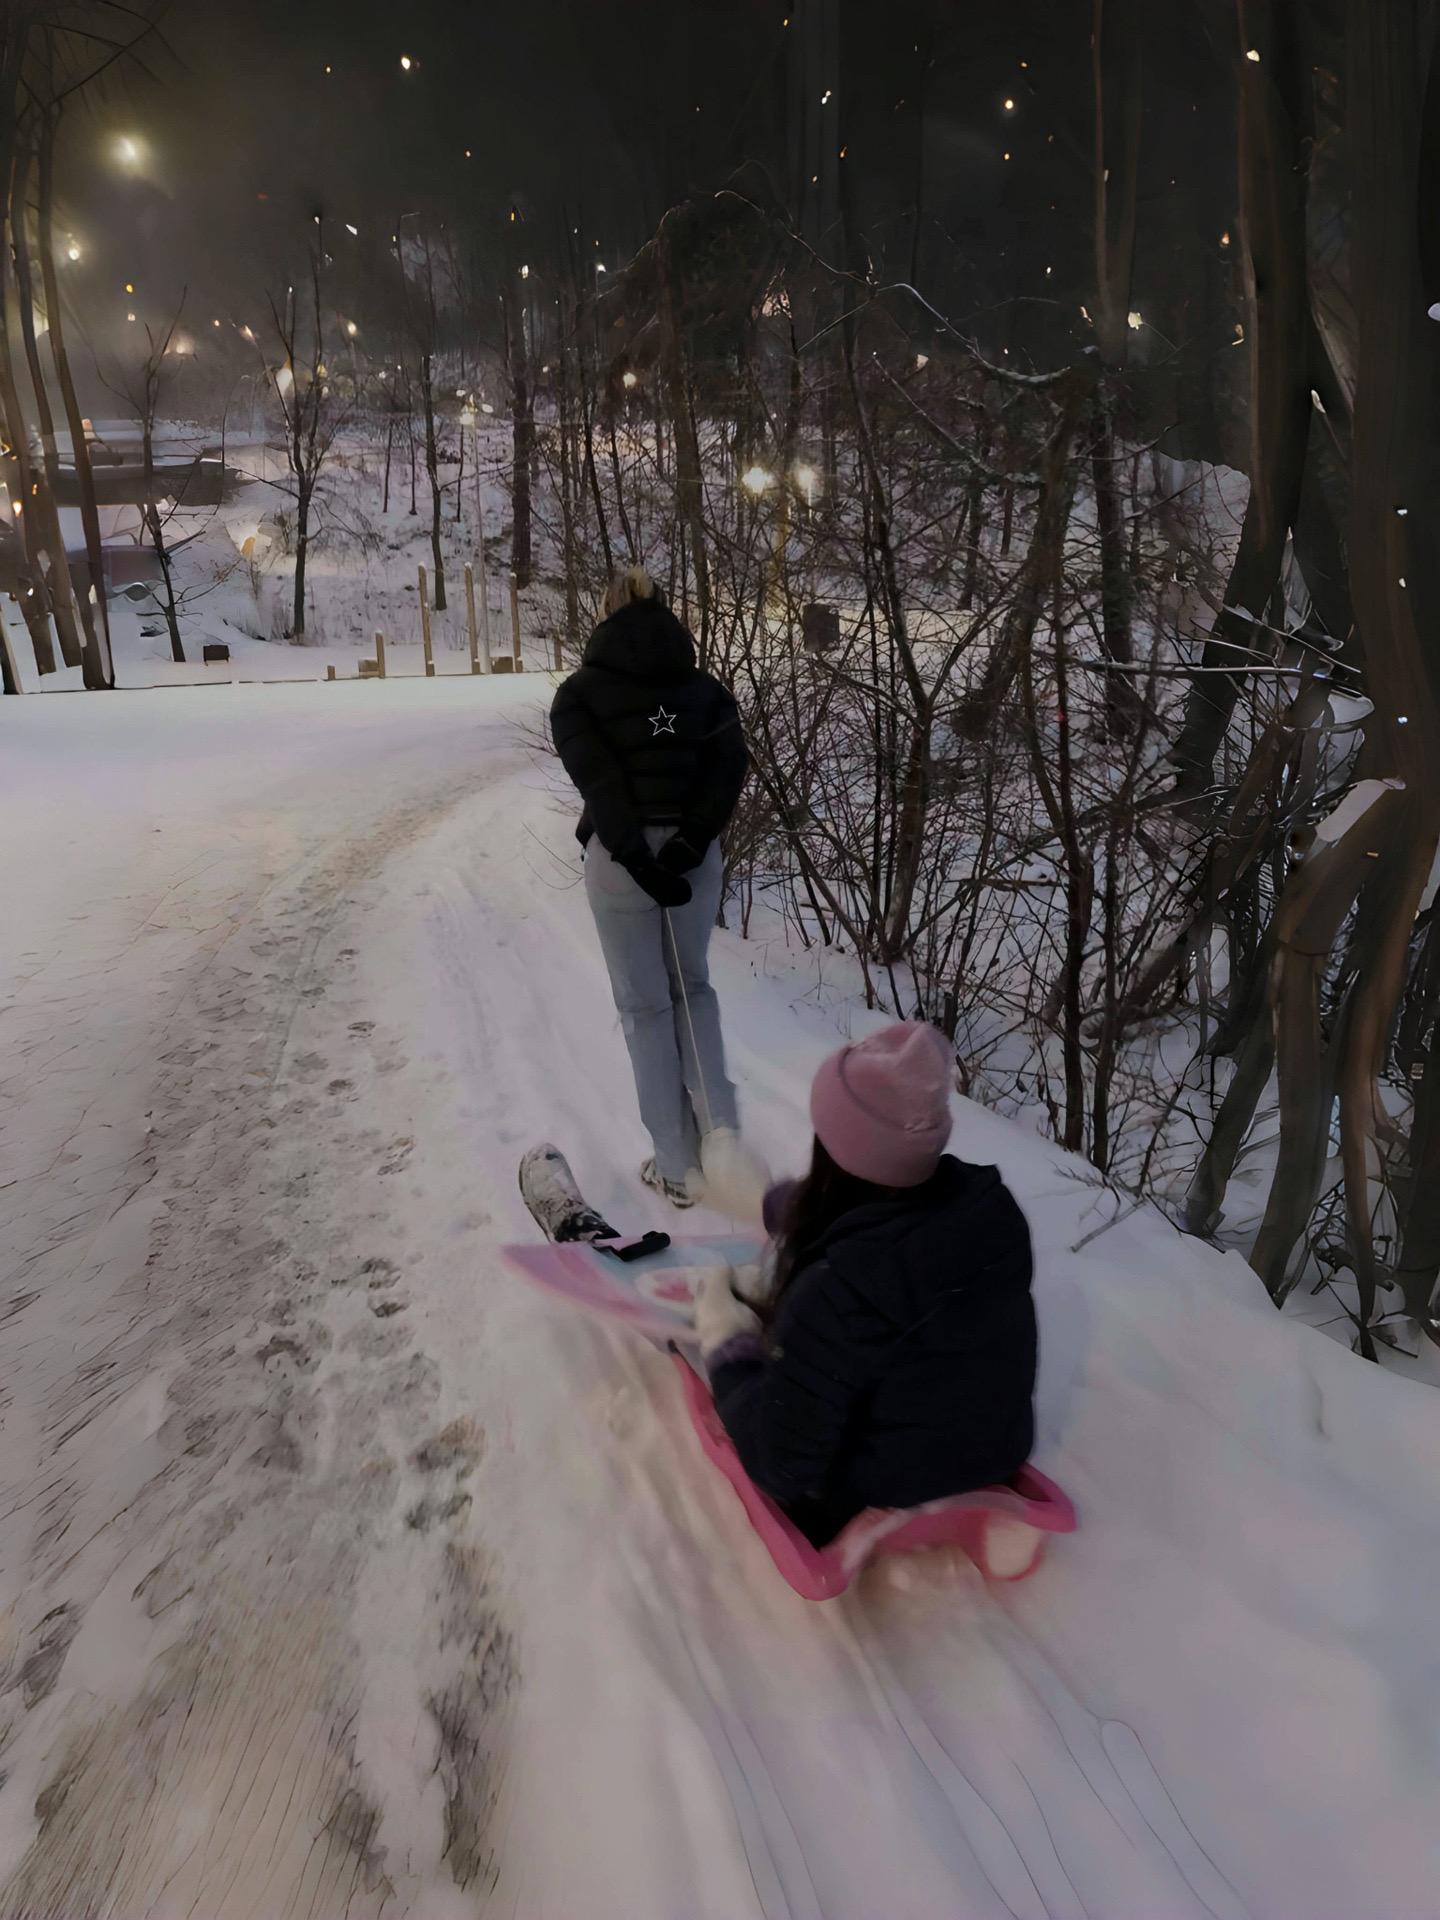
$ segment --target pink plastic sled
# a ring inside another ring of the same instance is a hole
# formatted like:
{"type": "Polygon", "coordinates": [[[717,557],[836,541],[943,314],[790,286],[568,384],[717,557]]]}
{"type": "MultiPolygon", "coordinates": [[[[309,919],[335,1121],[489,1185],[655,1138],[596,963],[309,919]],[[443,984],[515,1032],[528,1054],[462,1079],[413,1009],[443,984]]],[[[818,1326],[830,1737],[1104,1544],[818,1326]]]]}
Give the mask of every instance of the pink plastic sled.
{"type": "Polygon", "coordinates": [[[780,1574],[800,1597],[817,1602],[842,1594],[871,1556],[948,1545],[961,1546],[988,1579],[1016,1581],[1035,1571],[1043,1557],[1047,1535],[1074,1532],[1077,1522],[1074,1507],[1062,1490],[1038,1470],[1026,1465],[1010,1484],[990,1487],[910,1509],[870,1509],[854,1518],[825,1548],[816,1548],[749,1479],[725,1430],[705,1382],[681,1356],[675,1356],[688,1409],[704,1453],[731,1484],[780,1574]]]}

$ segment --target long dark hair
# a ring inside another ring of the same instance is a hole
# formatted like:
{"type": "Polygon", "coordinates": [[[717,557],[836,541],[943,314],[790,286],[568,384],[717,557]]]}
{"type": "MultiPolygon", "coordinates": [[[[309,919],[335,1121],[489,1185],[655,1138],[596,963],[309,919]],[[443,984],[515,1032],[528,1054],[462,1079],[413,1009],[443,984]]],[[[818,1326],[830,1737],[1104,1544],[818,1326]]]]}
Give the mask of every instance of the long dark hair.
{"type": "Polygon", "coordinates": [[[772,1310],[805,1263],[807,1255],[831,1225],[846,1213],[890,1196],[893,1190],[853,1176],[839,1167],[817,1136],[814,1142],[811,1166],[806,1176],[795,1185],[778,1233],[772,1310]]]}

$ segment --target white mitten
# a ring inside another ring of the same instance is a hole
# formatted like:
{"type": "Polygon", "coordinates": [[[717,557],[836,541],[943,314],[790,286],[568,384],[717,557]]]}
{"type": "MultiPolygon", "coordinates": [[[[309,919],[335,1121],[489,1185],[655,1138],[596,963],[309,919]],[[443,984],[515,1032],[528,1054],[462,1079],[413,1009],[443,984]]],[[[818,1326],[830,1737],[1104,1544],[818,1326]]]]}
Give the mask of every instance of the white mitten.
{"type": "Polygon", "coordinates": [[[731,1284],[732,1290],[740,1299],[761,1314],[770,1306],[774,1290],[773,1259],[768,1248],[766,1257],[759,1261],[744,1264],[733,1269],[731,1284]]]}
{"type": "Polygon", "coordinates": [[[727,1264],[705,1271],[696,1294],[695,1324],[702,1355],[706,1359],[732,1339],[747,1334],[759,1336],[761,1329],[758,1317],[732,1290],[733,1270],[727,1264]]]}

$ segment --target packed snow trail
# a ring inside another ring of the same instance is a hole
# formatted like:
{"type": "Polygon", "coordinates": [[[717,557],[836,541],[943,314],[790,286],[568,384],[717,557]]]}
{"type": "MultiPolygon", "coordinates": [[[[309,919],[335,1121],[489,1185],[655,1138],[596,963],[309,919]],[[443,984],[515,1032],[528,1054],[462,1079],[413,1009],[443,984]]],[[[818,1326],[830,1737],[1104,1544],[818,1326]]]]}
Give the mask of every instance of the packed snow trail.
{"type": "MultiPolygon", "coordinates": [[[[623,1229],[651,1222],[629,1075],[552,773],[526,742],[539,710],[534,686],[468,683],[248,689],[20,703],[0,763],[6,976],[20,981],[3,1017],[6,1171],[4,1518],[0,1523],[0,1917],[475,1915],[711,1920],[758,1916],[1283,1920],[1434,1911],[1437,1676],[1429,1608],[1440,1576],[1435,1399],[1271,1314],[1246,1273],[1138,1214],[1071,1252],[1117,1205],[1076,1163],[967,1105],[956,1148],[1002,1165],[1035,1226],[1043,1348],[1040,1458],[1080,1504],[1082,1528],[1025,1588],[993,1591],[952,1557],[882,1563],[840,1602],[808,1607],[785,1588],[689,1437],[668,1360],[527,1290],[494,1249],[534,1231],[513,1184],[519,1152],[544,1134],[568,1151],[587,1195],[623,1229]]],[[[808,1072],[853,1014],[843,962],[801,971],[778,946],[721,938],[716,963],[741,1096],[777,1166],[796,1163],[808,1072]]]]}

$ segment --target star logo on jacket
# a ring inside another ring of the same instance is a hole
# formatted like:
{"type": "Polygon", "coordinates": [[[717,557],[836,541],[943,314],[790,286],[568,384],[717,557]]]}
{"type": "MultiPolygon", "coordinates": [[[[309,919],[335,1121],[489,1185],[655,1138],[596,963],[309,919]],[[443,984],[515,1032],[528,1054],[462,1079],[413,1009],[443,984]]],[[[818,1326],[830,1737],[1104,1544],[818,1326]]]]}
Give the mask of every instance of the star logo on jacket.
{"type": "Polygon", "coordinates": [[[648,717],[653,730],[652,737],[657,737],[663,733],[675,734],[675,724],[676,714],[666,712],[662,704],[656,714],[648,717]]]}

